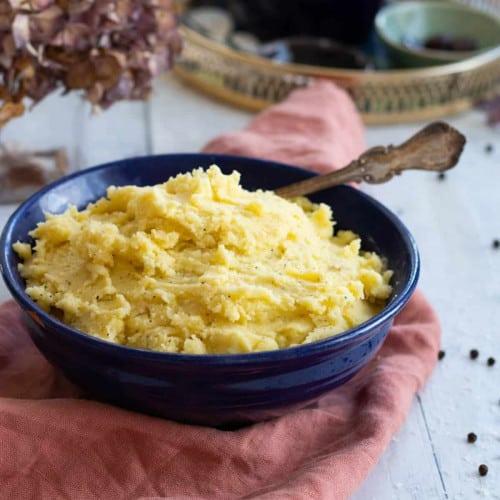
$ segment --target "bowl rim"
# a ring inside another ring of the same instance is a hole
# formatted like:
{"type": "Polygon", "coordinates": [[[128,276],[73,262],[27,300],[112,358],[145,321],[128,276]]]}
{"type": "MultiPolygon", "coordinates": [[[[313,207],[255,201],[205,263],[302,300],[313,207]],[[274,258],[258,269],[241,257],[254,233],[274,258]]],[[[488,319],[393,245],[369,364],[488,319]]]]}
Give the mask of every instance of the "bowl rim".
{"type": "Polygon", "coordinates": [[[191,354],[156,351],[122,345],[96,337],[76,329],[58,320],[36,304],[16,282],[14,277],[18,269],[10,267],[8,256],[13,250],[6,242],[12,242],[13,228],[24,213],[49,191],[73,179],[115,166],[121,163],[128,164],[139,160],[167,158],[171,160],[192,157],[194,161],[204,158],[216,164],[219,158],[227,162],[237,162],[241,160],[259,165],[297,170],[310,176],[318,175],[316,172],[282,162],[228,154],[196,153],[166,153],[168,154],[143,155],[113,161],[80,170],[56,180],[33,194],[18,206],[8,219],[0,236],[0,272],[8,289],[15,299],[22,307],[24,313],[30,311],[36,314],[46,329],[57,335],[71,334],[74,341],[119,357],[123,356],[152,361],[165,361],[179,365],[187,364],[204,365],[244,365],[260,363],[264,364],[280,361],[302,359],[327,351],[338,350],[350,342],[360,341],[374,329],[393,319],[396,314],[405,306],[416,288],[420,272],[420,257],[416,242],[412,234],[398,216],[373,197],[356,188],[345,184],[339,187],[355,192],[378,209],[396,227],[408,249],[411,263],[408,279],[400,293],[381,311],[365,322],[351,329],[315,342],[274,350],[232,354],[191,354]]]}
{"type": "Polygon", "coordinates": [[[377,13],[374,19],[374,25],[377,35],[389,46],[403,53],[413,56],[417,56],[423,59],[432,60],[436,62],[447,62],[451,63],[459,61],[463,59],[475,56],[499,46],[500,44],[500,36],[497,44],[484,47],[469,51],[448,51],[424,48],[414,49],[394,40],[392,37],[388,36],[384,26],[386,16],[396,12],[411,11],[417,9],[441,9],[475,15],[477,17],[498,24],[500,34],[500,19],[493,15],[485,11],[457,2],[438,0],[427,0],[424,2],[416,0],[405,0],[407,1],[386,4],[377,13]]]}

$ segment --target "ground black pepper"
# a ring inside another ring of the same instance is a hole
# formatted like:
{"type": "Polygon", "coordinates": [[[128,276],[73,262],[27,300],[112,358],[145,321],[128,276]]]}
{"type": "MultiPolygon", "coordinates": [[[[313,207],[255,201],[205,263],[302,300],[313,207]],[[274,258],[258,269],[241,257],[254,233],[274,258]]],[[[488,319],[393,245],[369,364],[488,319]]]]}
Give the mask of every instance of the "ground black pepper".
{"type": "Polygon", "coordinates": [[[477,438],[477,435],[473,432],[469,432],[467,436],[467,441],[468,443],[472,443],[476,442],[477,438]]]}
{"type": "Polygon", "coordinates": [[[446,178],[446,174],[444,172],[440,172],[438,175],[438,180],[442,181],[443,180],[446,178]]]}
{"type": "Polygon", "coordinates": [[[478,468],[479,474],[482,476],[486,476],[488,472],[488,468],[487,465],[483,464],[480,464],[478,468]]]}
{"type": "Polygon", "coordinates": [[[496,361],[494,357],[489,357],[487,360],[487,364],[488,366],[492,366],[494,365],[496,361]]]}
{"type": "Polygon", "coordinates": [[[493,145],[491,143],[487,143],[489,144],[486,144],[485,148],[485,152],[488,153],[492,153],[494,148],[493,149],[493,145]]]}
{"type": "Polygon", "coordinates": [[[471,359],[477,359],[477,358],[479,355],[479,351],[476,349],[471,349],[469,355],[471,359]]]}
{"type": "Polygon", "coordinates": [[[438,353],[438,360],[442,360],[445,356],[445,354],[446,354],[444,350],[440,350],[438,353]]]}
{"type": "Polygon", "coordinates": [[[493,248],[497,249],[500,248],[500,240],[498,239],[494,239],[492,243],[493,248]]]}

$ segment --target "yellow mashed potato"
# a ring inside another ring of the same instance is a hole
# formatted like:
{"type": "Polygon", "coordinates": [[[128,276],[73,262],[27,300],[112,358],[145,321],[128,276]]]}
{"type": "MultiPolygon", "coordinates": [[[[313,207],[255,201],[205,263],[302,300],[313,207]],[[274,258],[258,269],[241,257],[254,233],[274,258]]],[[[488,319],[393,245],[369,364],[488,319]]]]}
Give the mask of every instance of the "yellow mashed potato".
{"type": "Polygon", "coordinates": [[[36,243],[33,250],[29,244],[18,242],[13,247],[24,262],[18,266],[27,284],[26,291],[39,305],[69,325],[89,334],[115,343],[152,350],[195,354],[216,353],[242,353],[277,349],[315,341],[331,336],[364,322],[379,311],[391,293],[390,274],[379,255],[360,251],[360,239],[350,231],[334,231],[331,209],[326,204],[314,204],[304,198],[292,201],[282,199],[270,191],[249,192],[241,187],[239,173],[224,175],[215,164],[205,171],[200,168],[152,187],[109,187],[106,196],[80,212],[73,206],[61,215],[50,215],[30,233],[36,243]]]}

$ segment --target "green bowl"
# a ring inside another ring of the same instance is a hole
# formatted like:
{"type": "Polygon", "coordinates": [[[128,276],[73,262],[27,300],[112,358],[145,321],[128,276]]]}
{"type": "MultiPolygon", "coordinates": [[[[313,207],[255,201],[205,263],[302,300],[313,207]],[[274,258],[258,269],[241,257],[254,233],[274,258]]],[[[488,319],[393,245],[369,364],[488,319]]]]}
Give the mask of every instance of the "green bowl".
{"type": "Polygon", "coordinates": [[[396,67],[421,67],[432,66],[456,62],[471,57],[500,45],[500,19],[482,11],[451,1],[408,1],[388,4],[379,11],[375,19],[375,30],[386,48],[391,62],[396,67]],[[454,37],[463,37],[471,39],[475,42],[476,49],[469,51],[443,50],[430,49],[423,47],[425,43],[429,38],[443,35],[454,37]]]}

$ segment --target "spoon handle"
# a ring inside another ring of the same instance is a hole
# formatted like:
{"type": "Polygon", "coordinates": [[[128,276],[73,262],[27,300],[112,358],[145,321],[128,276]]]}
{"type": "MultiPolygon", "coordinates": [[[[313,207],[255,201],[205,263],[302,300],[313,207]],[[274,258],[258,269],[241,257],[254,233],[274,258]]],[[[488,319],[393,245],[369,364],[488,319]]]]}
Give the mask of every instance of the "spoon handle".
{"type": "Polygon", "coordinates": [[[462,134],[445,122],[433,122],[425,127],[399,146],[377,146],[367,150],[358,158],[342,169],[326,174],[313,177],[276,189],[274,193],[286,198],[302,196],[329,188],[335,185],[351,182],[383,183],[405,170],[414,169],[432,171],[444,171],[454,166],[458,161],[465,143],[465,138],[462,134]]]}

